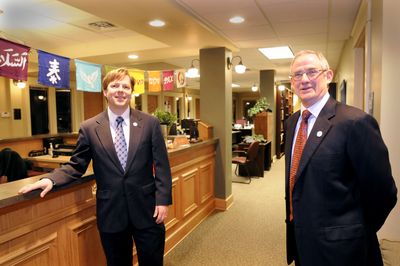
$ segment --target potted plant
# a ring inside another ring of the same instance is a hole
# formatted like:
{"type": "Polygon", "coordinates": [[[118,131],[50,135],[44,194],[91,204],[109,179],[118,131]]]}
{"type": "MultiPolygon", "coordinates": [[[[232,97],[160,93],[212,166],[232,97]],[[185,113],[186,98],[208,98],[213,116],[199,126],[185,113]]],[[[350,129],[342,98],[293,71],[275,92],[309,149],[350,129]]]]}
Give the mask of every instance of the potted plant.
{"type": "Polygon", "coordinates": [[[158,108],[157,108],[153,114],[156,118],[157,117],[160,122],[160,124],[170,126],[177,121],[177,117],[175,114],[171,114],[170,112],[162,110],[158,108]]]}
{"type": "Polygon", "coordinates": [[[169,130],[170,127],[177,121],[177,117],[176,114],[172,114],[169,112],[158,108],[154,111],[153,115],[158,118],[159,122],[160,120],[161,128],[165,139],[167,137],[169,130]]]}
{"type": "Polygon", "coordinates": [[[259,135],[263,135],[264,138],[268,140],[272,139],[271,131],[272,127],[272,116],[271,111],[269,108],[270,104],[268,102],[266,97],[261,97],[256,103],[253,107],[248,110],[248,115],[252,118],[254,125],[254,133],[259,135]]]}
{"type": "Polygon", "coordinates": [[[254,134],[250,136],[245,136],[243,140],[244,143],[251,143],[255,141],[262,142],[266,142],[267,140],[265,139],[263,135],[260,135],[254,134]]]}
{"type": "Polygon", "coordinates": [[[248,109],[248,113],[249,117],[252,117],[259,113],[264,112],[265,112],[269,111],[269,107],[270,105],[268,102],[266,97],[261,97],[263,98],[258,99],[256,103],[253,107],[248,109]]]}

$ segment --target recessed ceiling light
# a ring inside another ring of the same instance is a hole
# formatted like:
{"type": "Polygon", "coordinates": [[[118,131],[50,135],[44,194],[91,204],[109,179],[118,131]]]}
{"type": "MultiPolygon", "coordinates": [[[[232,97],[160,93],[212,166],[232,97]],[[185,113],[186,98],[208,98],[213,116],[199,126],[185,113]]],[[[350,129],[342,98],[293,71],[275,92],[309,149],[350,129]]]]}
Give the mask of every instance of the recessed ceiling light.
{"type": "Polygon", "coordinates": [[[135,54],[132,54],[128,55],[128,58],[131,59],[138,59],[139,57],[139,56],[135,54]]]}
{"type": "Polygon", "coordinates": [[[229,20],[231,23],[238,24],[242,23],[246,20],[242,17],[240,16],[235,16],[229,19],[229,20]]]}
{"type": "Polygon", "coordinates": [[[165,24],[165,22],[161,20],[155,19],[157,20],[153,20],[149,22],[149,26],[150,25],[154,27],[163,27],[165,24]]]}
{"type": "Polygon", "coordinates": [[[281,47],[261,48],[258,49],[261,53],[269,59],[289,59],[294,57],[294,55],[291,49],[287,46],[281,46],[281,47]]]}

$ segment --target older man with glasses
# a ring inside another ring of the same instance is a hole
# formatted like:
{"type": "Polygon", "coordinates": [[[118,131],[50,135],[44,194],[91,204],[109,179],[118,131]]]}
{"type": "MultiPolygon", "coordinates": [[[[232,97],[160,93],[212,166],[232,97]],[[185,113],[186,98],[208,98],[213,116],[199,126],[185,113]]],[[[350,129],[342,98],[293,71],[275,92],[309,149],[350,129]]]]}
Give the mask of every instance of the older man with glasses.
{"type": "Polygon", "coordinates": [[[291,67],[291,87],[301,100],[301,109],[288,119],[286,125],[286,205],[287,241],[287,263],[295,262],[296,266],[328,265],[349,266],[383,265],[376,233],[382,226],[397,200],[397,191],[391,171],[388,151],[383,141],[377,121],[371,116],[356,108],[338,102],[328,94],[328,84],[333,80],[333,72],[324,56],[320,52],[310,51],[301,51],[294,58],[291,67]]]}

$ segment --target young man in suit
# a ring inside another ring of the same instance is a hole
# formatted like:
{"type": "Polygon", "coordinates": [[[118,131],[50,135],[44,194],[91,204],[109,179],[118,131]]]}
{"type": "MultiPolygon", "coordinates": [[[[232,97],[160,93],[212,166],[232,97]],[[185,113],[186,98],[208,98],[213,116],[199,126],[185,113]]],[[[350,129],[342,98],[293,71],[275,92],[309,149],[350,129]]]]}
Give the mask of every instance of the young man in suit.
{"type": "Polygon", "coordinates": [[[301,110],[292,115],[286,122],[286,193],[287,255],[288,265],[294,260],[297,266],[327,265],[350,266],[382,265],[382,259],[376,234],[397,202],[397,191],[391,171],[388,151],[383,141],[377,121],[371,116],[358,109],[338,102],[328,94],[328,84],[333,80],[333,72],[323,54],[312,51],[301,51],[294,58],[291,67],[291,86],[301,100],[301,110]],[[302,115],[308,112],[311,114],[302,125],[302,115]]]}
{"type": "Polygon", "coordinates": [[[103,93],[108,103],[107,110],[85,121],[81,125],[76,149],[69,162],[54,171],[36,183],[22,187],[18,193],[26,193],[35,189],[42,189],[41,197],[45,196],[53,187],[65,184],[81,177],[85,172],[92,159],[97,186],[96,198],[97,202],[97,222],[103,247],[107,260],[107,265],[117,266],[132,265],[132,251],[134,239],[138,257],[139,265],[162,265],[165,239],[165,228],[163,222],[167,215],[168,207],[172,202],[171,192],[172,182],[169,162],[166,147],[158,120],[152,116],[130,108],[130,102],[135,82],[130,76],[127,69],[121,68],[109,72],[103,79],[103,93]]]}

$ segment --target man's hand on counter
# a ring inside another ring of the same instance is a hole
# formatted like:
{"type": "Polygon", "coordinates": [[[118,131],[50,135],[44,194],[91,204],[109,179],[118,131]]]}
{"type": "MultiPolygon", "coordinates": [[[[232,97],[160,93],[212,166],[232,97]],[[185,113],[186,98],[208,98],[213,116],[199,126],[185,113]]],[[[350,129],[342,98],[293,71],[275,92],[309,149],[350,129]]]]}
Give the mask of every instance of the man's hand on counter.
{"type": "Polygon", "coordinates": [[[18,192],[20,194],[24,194],[37,189],[40,189],[44,190],[40,193],[40,197],[44,198],[43,197],[53,188],[53,182],[51,179],[47,178],[44,178],[34,183],[23,186],[18,192]]]}

